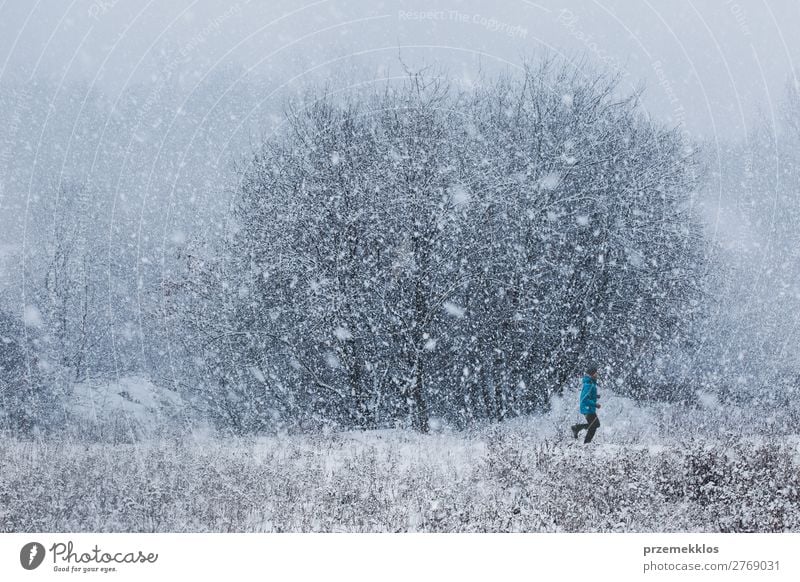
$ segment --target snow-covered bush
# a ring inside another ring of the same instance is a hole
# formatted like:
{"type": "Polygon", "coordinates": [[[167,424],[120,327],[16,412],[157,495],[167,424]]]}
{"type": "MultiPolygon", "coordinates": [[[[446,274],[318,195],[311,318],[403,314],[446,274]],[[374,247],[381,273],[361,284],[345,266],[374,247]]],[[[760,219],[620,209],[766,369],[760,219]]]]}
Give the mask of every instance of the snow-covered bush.
{"type": "Polygon", "coordinates": [[[799,530],[800,520],[797,509],[800,505],[800,471],[790,449],[775,442],[748,444],[736,442],[729,446],[709,447],[699,444],[689,449],[684,459],[684,493],[686,499],[699,504],[703,509],[706,523],[720,531],[735,531],[742,532],[799,530]]]}
{"type": "Polygon", "coordinates": [[[603,428],[591,447],[546,432],[541,424],[514,422],[459,433],[443,432],[426,435],[400,430],[252,439],[178,439],[128,445],[95,445],[82,443],[3,441],[0,451],[0,529],[13,532],[30,531],[430,531],[453,532],[530,531],[800,531],[800,442],[796,436],[780,439],[704,439],[675,435],[643,446],[624,439],[614,444],[604,443],[603,428]]]}
{"type": "MultiPolygon", "coordinates": [[[[188,253],[186,279],[175,285],[184,292],[174,303],[194,341],[188,361],[202,361],[202,379],[192,392],[218,425],[242,433],[307,427],[366,427],[406,425],[425,432],[433,415],[464,427],[482,419],[503,419],[540,410],[591,357],[610,363],[622,377],[639,374],[655,357],[681,349],[688,341],[702,283],[704,244],[689,200],[697,179],[694,149],[677,132],[656,125],[639,111],[637,95],[619,98],[617,80],[567,62],[546,60],[516,77],[491,80],[484,87],[461,92],[440,78],[415,73],[400,87],[388,85],[375,95],[338,98],[326,92],[311,93],[289,107],[284,130],[262,144],[242,170],[231,240],[209,257],[188,253]]],[[[624,385],[643,397],[659,387],[630,381],[624,385]]]]}
{"type": "Polygon", "coordinates": [[[67,406],[68,419],[62,430],[62,435],[88,442],[133,443],[144,439],[163,438],[185,434],[190,421],[190,410],[177,392],[156,385],[145,378],[134,376],[125,376],[116,380],[104,379],[88,379],[74,385],[67,406]]]}
{"type": "Polygon", "coordinates": [[[30,313],[27,322],[20,318],[14,317],[0,310],[0,431],[8,431],[19,436],[42,432],[52,428],[52,423],[60,418],[61,403],[55,391],[45,382],[39,369],[37,331],[34,324],[39,313],[30,313]],[[31,325],[30,329],[24,329],[27,324],[31,325]]]}

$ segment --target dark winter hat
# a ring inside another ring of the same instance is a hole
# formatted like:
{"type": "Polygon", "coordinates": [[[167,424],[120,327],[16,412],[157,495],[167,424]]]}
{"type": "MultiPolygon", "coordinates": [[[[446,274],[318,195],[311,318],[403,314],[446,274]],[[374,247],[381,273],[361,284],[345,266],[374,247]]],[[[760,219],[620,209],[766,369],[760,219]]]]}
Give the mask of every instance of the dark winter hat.
{"type": "Polygon", "coordinates": [[[598,366],[594,364],[591,364],[586,367],[586,372],[589,376],[595,374],[598,370],[598,366]]]}

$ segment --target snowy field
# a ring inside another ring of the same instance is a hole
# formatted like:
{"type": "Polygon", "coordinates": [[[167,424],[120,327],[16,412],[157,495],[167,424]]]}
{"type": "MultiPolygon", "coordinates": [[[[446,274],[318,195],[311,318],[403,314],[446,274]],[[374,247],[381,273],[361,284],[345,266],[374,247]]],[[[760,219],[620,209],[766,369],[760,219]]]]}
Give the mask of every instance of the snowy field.
{"type": "Polygon", "coordinates": [[[197,431],[188,437],[155,439],[129,444],[1,441],[0,455],[0,530],[7,532],[42,531],[180,532],[323,531],[371,532],[424,531],[437,532],[556,531],[800,531],[800,440],[788,414],[785,418],[721,409],[707,399],[702,409],[677,406],[642,407],[605,391],[601,430],[588,447],[573,441],[566,428],[578,419],[571,405],[557,398],[549,414],[489,425],[464,433],[436,424],[428,436],[400,429],[307,436],[298,435],[241,440],[221,438],[197,431]]]}

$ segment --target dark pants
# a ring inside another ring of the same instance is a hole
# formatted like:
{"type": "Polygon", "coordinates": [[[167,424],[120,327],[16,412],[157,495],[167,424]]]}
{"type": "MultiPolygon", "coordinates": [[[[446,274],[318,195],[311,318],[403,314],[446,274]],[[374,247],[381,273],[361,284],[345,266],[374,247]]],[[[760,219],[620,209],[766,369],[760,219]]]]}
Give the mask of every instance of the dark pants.
{"type": "Polygon", "coordinates": [[[587,428],[587,433],[584,440],[584,444],[591,442],[596,432],[600,425],[599,417],[594,413],[584,415],[588,423],[577,424],[573,427],[577,433],[587,428]]]}

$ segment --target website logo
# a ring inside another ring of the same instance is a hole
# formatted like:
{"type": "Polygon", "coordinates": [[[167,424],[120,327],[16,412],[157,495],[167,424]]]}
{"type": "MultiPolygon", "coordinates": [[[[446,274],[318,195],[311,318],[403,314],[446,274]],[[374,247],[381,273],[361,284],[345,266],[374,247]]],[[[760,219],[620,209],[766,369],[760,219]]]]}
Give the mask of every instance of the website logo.
{"type": "Polygon", "coordinates": [[[20,553],[20,562],[23,568],[27,570],[33,570],[40,566],[45,557],[45,549],[43,545],[37,542],[30,542],[23,546],[20,553]]]}

